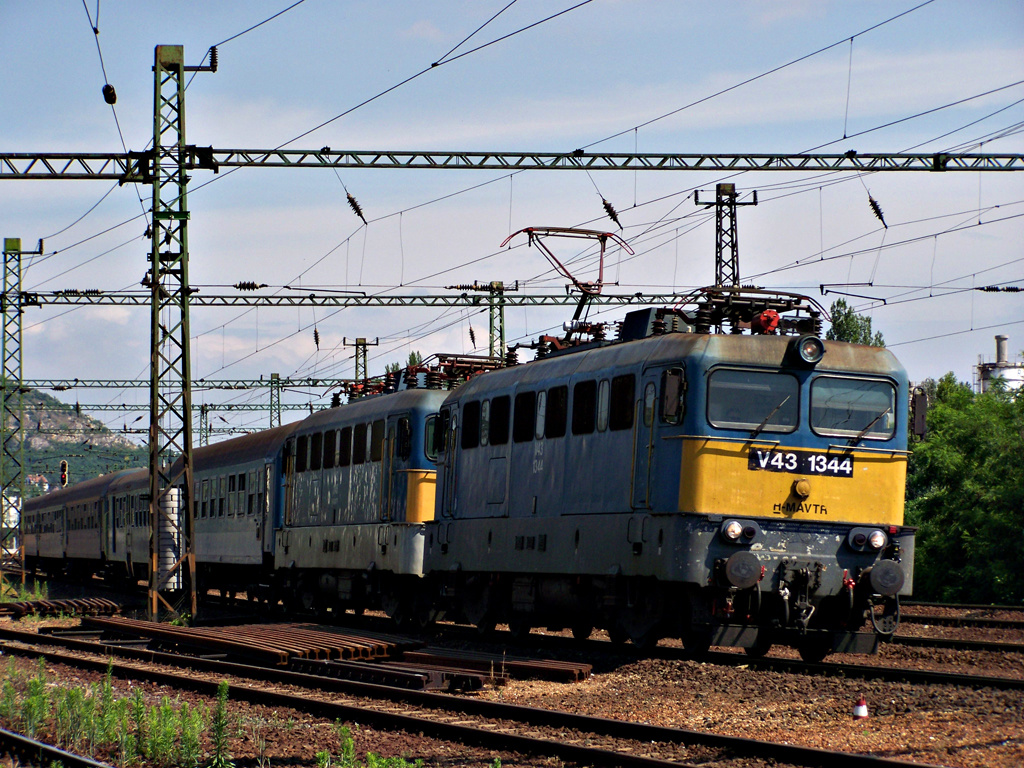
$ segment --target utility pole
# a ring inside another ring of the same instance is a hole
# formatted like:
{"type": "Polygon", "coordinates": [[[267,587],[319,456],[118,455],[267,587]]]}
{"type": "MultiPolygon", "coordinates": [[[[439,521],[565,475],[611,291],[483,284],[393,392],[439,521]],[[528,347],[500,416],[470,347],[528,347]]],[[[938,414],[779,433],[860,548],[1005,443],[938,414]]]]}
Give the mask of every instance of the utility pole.
{"type": "Polygon", "coordinates": [[[492,281],[485,284],[475,280],[473,284],[466,284],[446,286],[448,290],[483,292],[488,293],[489,319],[489,357],[501,356],[503,359],[506,351],[505,318],[504,312],[506,303],[505,292],[519,290],[518,281],[512,286],[507,288],[502,281],[492,281]]]}
{"type": "Polygon", "coordinates": [[[197,612],[194,542],[191,379],[189,317],[187,167],[190,158],[185,142],[184,76],[186,71],[215,71],[216,67],[185,67],[183,45],[160,45],[155,48],[154,83],[154,123],[151,177],[152,188],[151,267],[147,277],[151,291],[151,367],[149,444],[150,448],[150,572],[148,610],[150,620],[159,621],[162,615],[187,613],[194,617],[197,612]]]}
{"type": "Polygon", "coordinates": [[[699,189],[695,195],[695,204],[716,209],[715,286],[720,287],[738,287],[740,282],[738,233],[736,211],[737,206],[746,205],[757,205],[757,192],[753,192],[752,200],[747,202],[739,202],[734,183],[718,183],[716,187],[716,197],[714,202],[700,201],[699,196],[699,189]]]}
{"type": "Polygon", "coordinates": [[[369,342],[365,337],[356,337],[352,343],[347,342],[347,338],[343,338],[343,346],[355,346],[355,366],[354,379],[358,382],[365,382],[368,378],[368,346],[377,346],[379,343],[379,338],[375,338],[374,342],[369,342]]]}

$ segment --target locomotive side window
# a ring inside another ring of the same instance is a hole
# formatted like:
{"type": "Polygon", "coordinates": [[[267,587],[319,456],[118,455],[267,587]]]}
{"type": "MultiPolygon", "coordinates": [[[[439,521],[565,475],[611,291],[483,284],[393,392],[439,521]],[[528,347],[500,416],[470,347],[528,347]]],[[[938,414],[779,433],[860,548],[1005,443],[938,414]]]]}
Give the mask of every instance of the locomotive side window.
{"type": "Polygon", "coordinates": [[[643,418],[645,427],[651,427],[653,424],[656,395],[656,387],[653,382],[649,382],[645,387],[644,397],[643,418]]]}
{"type": "Polygon", "coordinates": [[[480,445],[487,446],[489,441],[490,431],[490,400],[483,400],[480,405],[480,445]]]}
{"type": "Polygon", "coordinates": [[[444,452],[450,419],[450,410],[444,410],[440,414],[428,416],[425,425],[425,451],[428,458],[435,462],[439,455],[444,452]]]}
{"type": "Polygon", "coordinates": [[[544,428],[544,437],[553,438],[563,437],[566,433],[568,410],[568,387],[564,385],[548,389],[546,424],[544,428]]]}
{"type": "Polygon", "coordinates": [[[367,424],[357,424],[353,430],[352,463],[354,465],[363,464],[366,460],[367,430],[367,424]]]}
{"type": "Polygon", "coordinates": [[[589,434],[594,432],[596,424],[597,382],[592,380],[578,383],[573,387],[572,418],[572,431],[573,435],[582,434],[589,434]]]}
{"type": "Polygon", "coordinates": [[[610,417],[609,422],[611,430],[624,430],[633,428],[635,392],[635,379],[632,374],[614,377],[611,382],[610,401],[610,417]]]}
{"type": "Polygon", "coordinates": [[[323,447],[323,434],[318,432],[310,435],[310,450],[309,469],[312,471],[319,471],[322,465],[323,447]]]}
{"type": "Polygon", "coordinates": [[[489,440],[492,445],[503,445],[508,443],[509,437],[509,426],[511,406],[511,398],[507,395],[494,398],[491,402],[489,440]]]}
{"type": "Polygon", "coordinates": [[[821,376],[813,380],[811,386],[811,427],[817,434],[848,437],[858,437],[863,432],[863,438],[880,440],[891,439],[895,430],[895,387],[888,381],[821,376]]]}
{"type": "Polygon", "coordinates": [[[597,427],[598,431],[602,432],[606,431],[609,425],[610,403],[610,382],[607,380],[602,380],[598,386],[597,405],[597,427]]]}
{"type": "Polygon", "coordinates": [[[300,473],[306,471],[308,463],[308,436],[303,435],[298,437],[296,445],[295,472],[300,473]]]}
{"type": "Polygon", "coordinates": [[[533,437],[536,405],[536,392],[524,392],[516,395],[513,419],[513,441],[517,443],[530,441],[533,437]]]}
{"type": "Polygon", "coordinates": [[[685,400],[686,386],[683,368],[673,368],[664,372],[662,376],[661,420],[666,423],[677,425],[681,423],[685,414],[685,400]]]}
{"type": "Polygon", "coordinates": [[[535,423],[534,438],[539,439],[544,438],[547,404],[547,393],[543,391],[537,393],[536,402],[535,423]]]}
{"type": "Polygon", "coordinates": [[[324,433],[323,442],[323,454],[322,465],[323,469],[329,469],[334,468],[336,461],[336,430],[329,430],[324,433]]]}
{"type": "Polygon", "coordinates": [[[397,454],[401,460],[408,460],[412,452],[412,434],[410,418],[402,416],[398,421],[397,426],[397,454]]]}
{"type": "Polygon", "coordinates": [[[710,375],[708,385],[707,419],[713,427],[729,429],[754,430],[761,432],[792,432],[797,428],[799,409],[799,383],[795,377],[787,373],[725,369],[716,369],[710,375]]]}
{"type": "Polygon", "coordinates": [[[352,452],[352,427],[344,427],[340,433],[340,440],[338,466],[343,467],[349,466],[351,462],[352,452]]]}
{"type": "Polygon", "coordinates": [[[462,410],[462,422],[461,445],[462,449],[470,449],[475,448],[479,445],[480,433],[480,423],[481,409],[479,401],[472,401],[464,404],[462,410]]]}
{"type": "Polygon", "coordinates": [[[379,420],[372,423],[371,428],[370,460],[373,462],[378,462],[382,460],[383,456],[383,449],[385,433],[385,420],[379,420]]]}

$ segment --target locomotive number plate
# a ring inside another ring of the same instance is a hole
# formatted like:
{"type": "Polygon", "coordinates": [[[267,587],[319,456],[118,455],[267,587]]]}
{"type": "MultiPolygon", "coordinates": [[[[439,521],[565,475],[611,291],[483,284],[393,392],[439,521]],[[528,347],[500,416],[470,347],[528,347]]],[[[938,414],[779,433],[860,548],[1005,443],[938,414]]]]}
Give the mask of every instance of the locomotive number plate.
{"type": "Polygon", "coordinates": [[[799,474],[851,478],[853,474],[854,460],[852,456],[832,456],[828,454],[754,449],[748,454],[748,469],[799,474]]]}

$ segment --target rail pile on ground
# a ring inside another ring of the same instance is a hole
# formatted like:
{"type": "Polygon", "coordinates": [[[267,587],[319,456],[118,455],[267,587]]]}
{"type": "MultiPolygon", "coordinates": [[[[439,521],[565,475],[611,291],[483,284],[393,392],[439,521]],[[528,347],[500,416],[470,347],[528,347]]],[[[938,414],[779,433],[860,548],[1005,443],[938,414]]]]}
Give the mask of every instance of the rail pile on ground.
{"type": "Polygon", "coordinates": [[[122,618],[84,618],[82,626],[114,633],[149,638],[164,647],[200,655],[223,655],[271,665],[287,665],[293,658],[319,660],[368,660],[394,657],[401,652],[403,645],[398,639],[384,640],[363,636],[316,629],[309,625],[293,624],[251,625],[195,628],[181,627],[122,618]]]}
{"type": "Polygon", "coordinates": [[[28,615],[45,616],[68,615],[101,616],[113,615],[120,612],[121,606],[116,602],[102,598],[83,598],[77,599],[41,600],[0,603],[0,616],[6,615],[18,619],[28,615]]]}

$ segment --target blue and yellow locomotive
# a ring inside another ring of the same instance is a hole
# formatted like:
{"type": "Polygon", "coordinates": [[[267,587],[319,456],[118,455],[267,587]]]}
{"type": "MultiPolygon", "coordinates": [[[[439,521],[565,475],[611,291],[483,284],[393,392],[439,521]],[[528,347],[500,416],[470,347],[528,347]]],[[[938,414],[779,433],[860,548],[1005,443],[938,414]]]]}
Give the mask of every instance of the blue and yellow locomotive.
{"type": "Polygon", "coordinates": [[[906,374],[888,350],[800,336],[667,332],[666,316],[689,320],[685,315],[644,310],[628,316],[618,341],[577,345],[530,363],[478,376],[449,396],[439,413],[445,437],[439,461],[437,521],[429,528],[425,570],[442,577],[452,610],[484,630],[504,621],[519,635],[535,626],[568,627],[580,638],[601,626],[616,640],[648,646],[667,636],[681,637],[688,647],[740,646],[757,655],[776,643],[798,646],[806,658],[820,658],[833,651],[872,652],[879,636],[894,631],[900,595],[911,592],[914,534],[903,525],[908,399],[906,374]],[[856,632],[870,619],[876,632],[856,632]]]}

